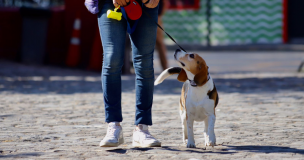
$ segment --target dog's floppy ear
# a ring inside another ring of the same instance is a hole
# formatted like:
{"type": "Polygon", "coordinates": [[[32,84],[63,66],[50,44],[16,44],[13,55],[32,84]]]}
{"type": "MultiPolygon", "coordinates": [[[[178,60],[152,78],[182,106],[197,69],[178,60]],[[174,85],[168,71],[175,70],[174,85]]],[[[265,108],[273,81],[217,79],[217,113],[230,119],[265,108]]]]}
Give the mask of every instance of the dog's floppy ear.
{"type": "Polygon", "coordinates": [[[207,82],[208,78],[208,75],[207,77],[205,72],[202,72],[198,73],[196,76],[195,74],[194,81],[195,82],[197,86],[201,86],[205,84],[207,82]]]}
{"type": "Polygon", "coordinates": [[[178,81],[184,82],[188,79],[187,76],[186,72],[182,69],[181,70],[177,78],[178,81]]]}

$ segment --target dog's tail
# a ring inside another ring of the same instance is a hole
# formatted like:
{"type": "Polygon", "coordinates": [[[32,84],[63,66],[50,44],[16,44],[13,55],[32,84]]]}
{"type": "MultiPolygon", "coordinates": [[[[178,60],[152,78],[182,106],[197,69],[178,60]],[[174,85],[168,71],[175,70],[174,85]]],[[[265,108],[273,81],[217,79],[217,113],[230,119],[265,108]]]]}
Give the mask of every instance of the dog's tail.
{"type": "Polygon", "coordinates": [[[178,67],[173,67],[169,68],[163,71],[157,78],[154,83],[154,85],[157,85],[163,82],[163,80],[164,80],[170,76],[174,74],[179,74],[181,72],[182,68],[178,67]]]}

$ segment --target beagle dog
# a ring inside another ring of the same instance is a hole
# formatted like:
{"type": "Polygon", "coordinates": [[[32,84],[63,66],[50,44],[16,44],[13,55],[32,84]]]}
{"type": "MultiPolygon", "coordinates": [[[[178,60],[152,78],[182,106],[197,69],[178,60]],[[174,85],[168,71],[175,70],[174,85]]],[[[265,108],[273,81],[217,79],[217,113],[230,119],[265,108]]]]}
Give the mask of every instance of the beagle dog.
{"type": "Polygon", "coordinates": [[[161,73],[155,81],[154,85],[157,85],[167,78],[171,75],[175,74],[179,74],[177,78],[179,81],[184,82],[181,93],[180,102],[179,101],[180,111],[180,115],[182,124],[183,140],[184,143],[187,144],[187,148],[196,148],[194,137],[193,129],[193,125],[194,121],[205,121],[204,137],[205,135],[205,145],[214,147],[216,143],[216,139],[214,131],[214,126],[216,118],[215,113],[215,109],[218,103],[219,99],[217,91],[214,83],[208,71],[208,67],[204,59],[197,54],[193,53],[185,53],[179,49],[175,51],[174,57],[180,67],[172,67],[167,69],[161,73]]]}

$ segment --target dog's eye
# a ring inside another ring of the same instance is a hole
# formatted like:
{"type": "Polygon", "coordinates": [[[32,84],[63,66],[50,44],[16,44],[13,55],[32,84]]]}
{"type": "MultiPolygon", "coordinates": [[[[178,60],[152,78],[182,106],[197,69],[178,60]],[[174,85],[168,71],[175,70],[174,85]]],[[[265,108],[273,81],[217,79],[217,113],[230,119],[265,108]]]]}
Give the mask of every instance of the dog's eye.
{"type": "Polygon", "coordinates": [[[192,58],[194,58],[194,54],[192,54],[188,55],[192,58]]]}
{"type": "Polygon", "coordinates": [[[181,62],[180,62],[182,66],[185,66],[185,64],[181,62]]]}

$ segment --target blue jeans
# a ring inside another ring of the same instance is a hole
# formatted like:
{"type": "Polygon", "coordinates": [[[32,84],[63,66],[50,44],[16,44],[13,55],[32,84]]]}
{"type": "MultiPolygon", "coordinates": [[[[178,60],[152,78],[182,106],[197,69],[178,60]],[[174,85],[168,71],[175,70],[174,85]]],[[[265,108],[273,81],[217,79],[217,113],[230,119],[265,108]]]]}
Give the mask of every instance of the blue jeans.
{"type": "MultiPolygon", "coordinates": [[[[119,122],[123,121],[121,107],[121,75],[124,58],[125,44],[127,25],[127,21],[122,17],[121,21],[107,18],[107,12],[110,8],[112,10],[115,8],[111,1],[106,0],[98,14],[98,23],[104,51],[103,57],[102,80],[103,94],[104,98],[106,122],[119,122]]],[[[140,124],[152,125],[152,117],[151,112],[153,100],[154,80],[153,55],[156,41],[156,35],[157,27],[153,21],[157,21],[158,7],[152,9],[144,7],[142,9],[152,16],[153,20],[152,20],[143,13],[134,32],[129,36],[131,41],[132,49],[133,61],[136,77],[136,83],[135,87],[136,91],[136,104],[135,125],[140,124]]]]}

